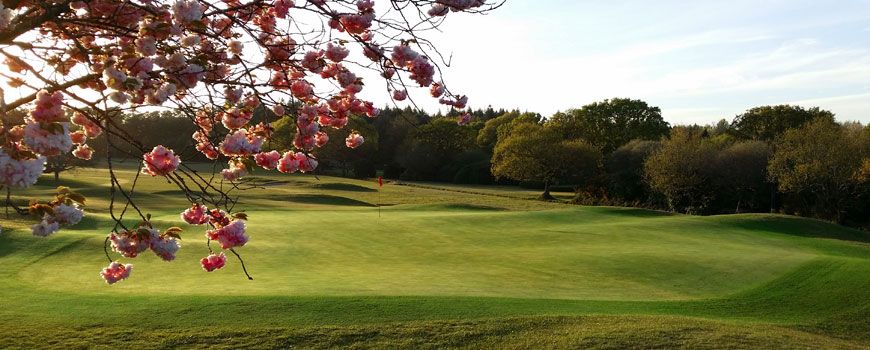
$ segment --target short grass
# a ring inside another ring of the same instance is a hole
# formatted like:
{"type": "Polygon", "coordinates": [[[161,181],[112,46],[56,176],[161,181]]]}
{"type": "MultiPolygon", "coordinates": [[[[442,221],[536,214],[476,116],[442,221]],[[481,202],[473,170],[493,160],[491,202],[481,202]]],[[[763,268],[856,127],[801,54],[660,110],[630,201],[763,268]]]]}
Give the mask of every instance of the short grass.
{"type": "MultiPolygon", "coordinates": [[[[101,246],[110,227],[105,170],[85,169],[64,175],[63,182],[90,196],[87,218],[78,226],[47,238],[31,237],[23,219],[3,220],[0,251],[0,348],[406,348],[410,349],[667,348],[869,348],[870,335],[870,238],[864,233],[812,220],[774,215],[741,215],[694,217],[627,208],[585,207],[529,200],[535,194],[496,187],[386,185],[379,189],[376,182],[301,175],[255,174],[262,188],[245,192],[241,206],[249,212],[251,243],[240,249],[255,280],[247,281],[233,256],[225,269],[205,274],[197,261],[208,253],[201,228],[187,226],[177,260],[167,264],[148,254],[124,261],[135,265],[131,278],[109,287],[97,274],[106,263],[101,246]]],[[[142,180],[133,193],[161,226],[178,225],[178,210],[185,205],[180,193],[156,177],[142,180]]],[[[15,197],[49,196],[54,186],[49,179],[15,197]]],[[[121,173],[130,180],[135,171],[127,167],[121,173]]]]}

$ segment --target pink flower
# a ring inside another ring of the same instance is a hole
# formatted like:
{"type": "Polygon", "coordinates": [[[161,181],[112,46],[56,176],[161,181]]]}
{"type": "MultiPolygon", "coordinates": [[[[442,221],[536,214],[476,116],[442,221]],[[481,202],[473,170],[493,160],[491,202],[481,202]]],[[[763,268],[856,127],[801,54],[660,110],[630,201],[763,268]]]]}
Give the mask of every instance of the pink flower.
{"type": "Polygon", "coordinates": [[[276,0],[273,4],[276,15],[279,18],[286,18],[290,8],[294,7],[294,2],[291,0],[276,0]]]}
{"type": "Polygon", "coordinates": [[[233,181],[237,180],[243,177],[248,175],[249,171],[241,161],[231,160],[228,162],[229,168],[225,169],[221,171],[222,178],[226,180],[233,181]]]}
{"type": "Polygon", "coordinates": [[[241,41],[235,40],[230,40],[227,45],[227,51],[232,54],[237,55],[241,55],[243,47],[243,43],[241,41]]]}
{"type": "Polygon", "coordinates": [[[432,84],[432,79],[435,72],[434,67],[428,62],[429,61],[421,56],[416,58],[410,62],[408,67],[411,72],[410,79],[417,81],[420,86],[423,87],[430,86],[428,85],[432,84]]]}
{"type": "Polygon", "coordinates": [[[364,139],[360,134],[356,132],[352,132],[346,139],[346,146],[353,149],[358,147],[364,143],[364,139]]]}
{"type": "Polygon", "coordinates": [[[231,248],[244,246],[248,241],[250,237],[243,234],[246,232],[246,226],[244,222],[240,220],[234,220],[227,225],[215,230],[208,230],[206,233],[206,237],[211,240],[218,241],[224,250],[231,249],[231,248]]]}
{"type": "Polygon", "coordinates": [[[305,81],[301,80],[296,80],[291,86],[291,91],[294,97],[303,100],[310,98],[313,94],[313,89],[310,84],[305,81]]]}
{"type": "Polygon", "coordinates": [[[144,56],[151,56],[155,55],[157,51],[156,44],[156,39],[152,36],[142,36],[135,40],[136,47],[138,52],[144,56]]]}
{"type": "Polygon", "coordinates": [[[30,226],[33,235],[35,236],[46,237],[51,235],[59,230],[59,225],[57,221],[43,219],[40,223],[30,226]]]}
{"type": "Polygon", "coordinates": [[[16,159],[11,157],[5,152],[3,148],[0,148],[0,184],[7,185],[13,188],[26,188],[32,186],[37,180],[42,173],[47,159],[43,156],[36,159],[16,159]]]}
{"type": "Polygon", "coordinates": [[[55,213],[53,219],[59,224],[68,226],[75,225],[84,217],[84,212],[79,208],[78,204],[73,203],[72,205],[68,205],[63,203],[54,208],[55,213]]]}
{"type": "Polygon", "coordinates": [[[193,203],[191,207],[182,212],[181,219],[185,222],[191,225],[201,225],[207,222],[209,218],[207,214],[208,214],[208,210],[206,206],[197,203],[193,203]]]}
{"type": "Polygon", "coordinates": [[[35,108],[30,112],[31,120],[38,122],[55,122],[64,119],[65,115],[62,106],[64,96],[59,90],[51,94],[44,90],[40,90],[37,94],[35,104],[35,108]]]}
{"type": "Polygon", "coordinates": [[[84,160],[90,160],[92,157],[93,150],[88,146],[83,144],[77,147],[72,153],[75,157],[84,160]]]}
{"type": "Polygon", "coordinates": [[[230,86],[226,86],[224,91],[225,95],[226,102],[231,105],[235,104],[239,102],[243,94],[243,89],[241,88],[234,89],[230,86]]]}
{"type": "Polygon", "coordinates": [[[257,165],[262,167],[268,170],[272,170],[277,168],[281,157],[280,153],[276,151],[272,151],[267,153],[268,152],[258,153],[255,157],[255,161],[257,165]]]}
{"type": "Polygon", "coordinates": [[[87,139],[87,137],[83,131],[78,131],[71,133],[70,136],[72,143],[75,144],[80,145],[85,143],[87,139]]]}
{"type": "Polygon", "coordinates": [[[435,4],[428,12],[429,16],[435,17],[438,16],[444,16],[449,12],[449,8],[442,4],[435,4]]]}
{"type": "Polygon", "coordinates": [[[372,25],[372,21],[376,18],[373,12],[369,12],[362,14],[344,15],[339,18],[339,21],[344,28],[339,28],[340,32],[343,29],[352,34],[362,34],[372,25]]]}
{"type": "Polygon", "coordinates": [[[209,159],[214,160],[218,158],[218,153],[216,149],[209,143],[198,143],[196,147],[196,149],[209,159]]]}
{"type": "Polygon", "coordinates": [[[56,123],[44,125],[40,123],[32,122],[25,125],[23,144],[36,153],[47,156],[52,156],[67,152],[72,148],[72,141],[69,134],[69,123],[56,123]],[[47,129],[52,125],[56,127],[52,130],[47,129]]]}
{"type": "Polygon", "coordinates": [[[161,238],[151,241],[150,247],[153,252],[164,261],[172,261],[175,259],[175,255],[180,248],[180,243],[173,237],[159,237],[161,238]]]}
{"type": "Polygon", "coordinates": [[[299,162],[296,158],[296,153],[291,151],[287,151],[289,152],[284,153],[282,157],[279,161],[277,169],[283,173],[293,173],[299,169],[299,162]]]}
{"type": "Polygon", "coordinates": [[[437,98],[441,96],[444,92],[444,86],[439,83],[433,83],[431,86],[430,90],[430,94],[432,97],[437,98]]]}
{"type": "Polygon", "coordinates": [[[133,231],[121,231],[116,234],[114,233],[110,233],[111,249],[127,258],[134,258],[139,254],[150,248],[152,242],[160,239],[157,231],[152,228],[142,226],[138,229],[148,231],[148,235],[146,237],[142,237],[135,235],[139,232],[133,231]]]}
{"type": "Polygon", "coordinates": [[[214,209],[209,212],[209,223],[214,226],[218,228],[228,225],[230,222],[230,218],[227,213],[222,210],[218,209],[214,209]]]}
{"type": "Polygon", "coordinates": [[[84,132],[87,137],[93,138],[99,135],[103,130],[95,123],[89,119],[84,114],[76,112],[73,116],[72,123],[81,127],[82,127],[84,132]]]}
{"type": "Polygon", "coordinates": [[[393,99],[397,101],[402,101],[406,99],[407,97],[407,91],[405,90],[395,90],[393,94],[393,99]]]}
{"type": "Polygon", "coordinates": [[[128,278],[132,270],[132,265],[130,264],[123,265],[117,262],[113,262],[108,265],[108,267],[104,268],[100,274],[103,277],[107,284],[113,284],[117,282],[128,278]]]}
{"type": "Polygon", "coordinates": [[[460,96],[462,97],[457,97],[452,100],[445,98],[443,98],[439,99],[439,103],[452,106],[457,109],[464,109],[466,106],[468,100],[467,96],[460,96]]]}
{"type": "Polygon", "coordinates": [[[315,73],[319,73],[324,67],[324,62],[320,59],[321,51],[309,51],[304,55],[302,60],[300,61],[300,65],[304,68],[309,70],[315,73]]]}
{"type": "Polygon", "coordinates": [[[224,141],[219,144],[219,149],[224,155],[231,156],[246,156],[258,153],[260,152],[260,148],[264,141],[263,138],[253,134],[249,134],[247,130],[243,129],[240,129],[234,133],[227,135],[224,141]]]}
{"type": "Polygon", "coordinates": [[[329,138],[328,134],[324,132],[318,132],[315,137],[315,145],[318,147],[322,147],[328,142],[329,138]]]}
{"type": "Polygon", "coordinates": [[[277,104],[272,107],[272,112],[277,116],[282,116],[285,114],[285,110],[283,106],[284,105],[277,104]]]}
{"type": "Polygon", "coordinates": [[[182,0],[178,0],[171,6],[172,18],[181,23],[188,23],[194,21],[199,21],[202,17],[202,13],[200,3],[195,0],[186,1],[182,0]]]}
{"type": "Polygon", "coordinates": [[[245,125],[251,120],[253,114],[249,109],[241,110],[237,108],[231,108],[224,113],[223,112],[222,124],[228,129],[237,129],[241,128],[245,125]]]}
{"type": "Polygon", "coordinates": [[[412,49],[408,45],[402,44],[394,47],[391,56],[391,58],[394,64],[401,67],[407,66],[412,61],[418,58],[419,54],[412,49]]]}
{"type": "Polygon", "coordinates": [[[350,51],[341,45],[333,45],[332,43],[328,43],[327,48],[325,52],[325,57],[330,60],[337,63],[342,61],[349,55],[350,51]]]}
{"type": "Polygon", "coordinates": [[[220,255],[215,255],[214,253],[210,253],[207,257],[203,258],[200,260],[202,267],[205,271],[210,272],[221,268],[225,265],[226,259],[225,253],[221,252],[220,255]]]}
{"type": "Polygon", "coordinates": [[[167,175],[178,168],[180,161],[180,157],[176,155],[172,150],[168,149],[161,145],[157,145],[151,152],[143,154],[144,166],[141,171],[152,176],[167,175]]]}
{"type": "Polygon", "coordinates": [[[296,159],[299,163],[299,171],[306,173],[315,170],[318,165],[317,161],[314,157],[300,152],[301,153],[296,153],[296,159]]]}
{"type": "Polygon", "coordinates": [[[176,74],[179,83],[180,81],[185,88],[191,88],[197,85],[197,83],[203,79],[205,74],[205,69],[198,65],[194,64],[190,64],[176,74]]]}
{"type": "Polygon", "coordinates": [[[471,113],[467,113],[461,117],[458,121],[457,124],[461,126],[462,125],[464,125],[470,122],[471,117],[471,113]]]}

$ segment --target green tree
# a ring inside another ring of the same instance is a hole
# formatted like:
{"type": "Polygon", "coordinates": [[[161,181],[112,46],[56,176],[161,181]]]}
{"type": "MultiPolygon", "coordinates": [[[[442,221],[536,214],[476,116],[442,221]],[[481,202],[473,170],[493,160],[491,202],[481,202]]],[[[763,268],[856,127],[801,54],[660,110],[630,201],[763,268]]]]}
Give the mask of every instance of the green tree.
{"type": "Polygon", "coordinates": [[[730,132],[739,139],[762,140],[771,142],[786,132],[786,130],[799,127],[810,121],[821,119],[830,122],[834,122],[834,114],[829,111],[822,110],[817,107],[806,109],[800,106],[782,105],[756,107],[748,110],[744,113],[736,116],[731,125],[730,132]]]}
{"type": "Polygon", "coordinates": [[[583,139],[601,148],[603,152],[607,154],[634,139],[651,140],[658,140],[669,133],[669,124],[662,118],[660,108],[648,105],[645,101],[624,98],[616,98],[597,102],[565,112],[559,112],[552,116],[549,122],[556,128],[561,130],[564,139],[583,139]]]}
{"type": "Polygon", "coordinates": [[[776,144],[775,151],[768,166],[769,177],[778,183],[780,191],[801,196],[806,202],[808,207],[816,216],[842,223],[846,211],[863,189],[861,181],[861,168],[867,154],[866,138],[862,138],[860,129],[848,128],[824,118],[820,118],[795,129],[788,130],[776,144]]]}
{"type": "Polygon", "coordinates": [[[716,190],[711,181],[715,177],[711,160],[715,158],[716,151],[713,145],[703,140],[703,130],[699,128],[685,127],[676,127],[671,130],[671,135],[661,148],[650,155],[644,163],[644,173],[647,181],[652,189],[664,195],[671,210],[683,212],[690,214],[703,214],[709,210],[709,206],[715,198],[716,190]]]}
{"type": "Polygon", "coordinates": [[[662,146],[662,141],[636,140],[632,141],[620,147],[606,157],[605,164],[608,183],[608,192],[615,198],[627,203],[649,200],[649,186],[643,181],[645,160],[662,146]]]}
{"type": "Polygon", "coordinates": [[[522,122],[541,123],[543,119],[540,114],[528,112],[521,113],[515,110],[504,114],[498,117],[486,121],[484,126],[477,135],[477,145],[491,154],[498,140],[499,134],[499,129],[502,128],[502,135],[506,132],[502,127],[518,120],[522,122]]]}
{"type": "MultiPolygon", "coordinates": [[[[403,179],[453,181],[454,174],[442,169],[449,169],[457,156],[474,148],[478,130],[470,125],[461,126],[456,124],[456,120],[449,117],[433,118],[430,123],[419,126],[407,135],[405,142],[401,146],[396,158],[399,163],[405,170],[402,175],[403,179]]],[[[477,123],[481,127],[483,123],[477,123]]]]}
{"type": "Polygon", "coordinates": [[[718,192],[724,197],[736,203],[735,212],[740,213],[741,206],[760,209],[771,187],[768,183],[766,169],[771,153],[770,145],[763,141],[742,141],[734,144],[724,149],[717,154],[716,159],[718,192]]]}
{"type": "Polygon", "coordinates": [[[543,182],[545,187],[540,199],[551,200],[550,186],[562,182],[580,183],[594,176],[600,171],[602,156],[599,150],[595,147],[582,140],[561,140],[558,130],[533,123],[520,123],[514,127],[506,137],[500,138],[494,150],[492,161],[492,174],[498,178],[504,177],[519,181],[534,182],[543,182]]]}

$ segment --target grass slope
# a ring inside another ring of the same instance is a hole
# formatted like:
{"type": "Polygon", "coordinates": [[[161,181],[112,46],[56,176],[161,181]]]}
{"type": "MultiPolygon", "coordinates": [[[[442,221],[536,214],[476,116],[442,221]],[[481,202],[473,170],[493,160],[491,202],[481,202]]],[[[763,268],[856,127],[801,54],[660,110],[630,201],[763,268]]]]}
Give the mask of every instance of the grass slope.
{"type": "MultiPolygon", "coordinates": [[[[102,170],[81,170],[63,181],[91,196],[87,218],[77,227],[45,239],[30,236],[24,220],[3,220],[0,254],[0,348],[80,348],[124,346],[170,348],[503,348],[865,348],[870,342],[870,248],[865,233],[806,219],[767,215],[692,217],[626,208],[579,207],[525,200],[536,194],[491,187],[476,190],[385,185],[379,194],[375,182],[340,179],[257,174],[264,187],[244,194],[252,241],[240,250],[256,280],[247,282],[233,257],[225,269],[206,274],[198,266],[198,259],[207,254],[201,228],[188,228],[176,262],[164,263],[149,253],[127,261],[136,266],[130,279],[109,287],[97,275],[106,262],[101,245],[110,225],[102,170]],[[387,204],[379,215],[375,204],[387,204]]],[[[178,210],[185,202],[174,189],[157,179],[144,179],[134,193],[159,225],[178,225],[178,210]]],[[[17,197],[49,196],[54,186],[42,183],[17,197]]]]}

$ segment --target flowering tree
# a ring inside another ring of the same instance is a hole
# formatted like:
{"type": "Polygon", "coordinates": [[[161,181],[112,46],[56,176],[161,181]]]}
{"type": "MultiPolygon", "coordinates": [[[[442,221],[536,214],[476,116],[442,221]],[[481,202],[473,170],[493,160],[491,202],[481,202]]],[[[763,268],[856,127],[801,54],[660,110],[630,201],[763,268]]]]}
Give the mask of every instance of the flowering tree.
{"type": "MultiPolygon", "coordinates": [[[[175,0],[4,0],[0,7],[0,53],[9,72],[0,72],[7,85],[24,92],[14,97],[0,89],[0,185],[15,190],[33,185],[45,167],[46,157],[69,153],[81,159],[91,159],[93,151],[87,141],[105,132],[106,148],[142,159],[142,175],[163,178],[182,189],[191,206],[182,212],[181,219],[188,224],[205,226],[206,237],[241,259],[235,249],[248,243],[244,213],[236,208],[231,192],[245,188],[240,180],[257,166],[286,173],[315,171],[319,162],[309,152],[329,141],[321,128],[344,128],[350,114],[374,117],[380,113],[373,103],[357,97],[364,87],[362,75],[373,72],[386,82],[387,92],[396,102],[411,98],[408,89],[419,85],[442,104],[464,109],[468,98],[450,91],[438,76],[444,61],[434,45],[420,34],[438,27],[450,12],[484,13],[502,5],[481,0],[407,0],[375,1],[323,0],[175,0]],[[175,152],[161,145],[144,145],[118,123],[119,113],[144,108],[171,108],[183,113],[197,128],[190,142],[207,158],[227,164],[217,176],[202,175],[183,162],[175,152]],[[296,127],[292,150],[261,152],[260,148],[274,133],[269,124],[250,125],[253,110],[262,105],[278,115],[295,118],[296,127]],[[6,116],[18,107],[30,111],[24,123],[16,126],[6,116]]],[[[115,224],[105,241],[105,253],[110,263],[101,274],[109,285],[128,277],[133,267],[114,260],[108,249],[128,260],[149,249],[166,261],[171,261],[180,247],[180,228],[155,229],[146,210],[137,204],[133,193],[139,173],[128,189],[120,185],[110,153],[106,155],[111,187],[110,215],[115,224]]],[[[31,227],[34,235],[47,236],[81,220],[86,199],[69,188],[59,187],[57,197],[46,203],[31,201],[30,208],[19,208],[39,220],[31,227]]],[[[219,269],[227,262],[224,252],[215,253],[209,244],[210,254],[201,260],[204,271],[219,269]]],[[[363,144],[363,135],[353,133],[344,141],[349,148],[363,144]]]]}

